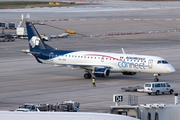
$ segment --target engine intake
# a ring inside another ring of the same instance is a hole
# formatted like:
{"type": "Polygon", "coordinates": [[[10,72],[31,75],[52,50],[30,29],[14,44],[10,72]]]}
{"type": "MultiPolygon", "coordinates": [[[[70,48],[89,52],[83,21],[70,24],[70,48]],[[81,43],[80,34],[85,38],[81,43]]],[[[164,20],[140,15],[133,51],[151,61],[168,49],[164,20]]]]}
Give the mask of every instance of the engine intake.
{"type": "Polygon", "coordinates": [[[110,74],[110,70],[106,68],[96,68],[95,67],[94,72],[93,74],[97,77],[108,77],[110,74]]]}
{"type": "Polygon", "coordinates": [[[138,73],[134,72],[122,72],[123,75],[136,75],[138,73]]]}

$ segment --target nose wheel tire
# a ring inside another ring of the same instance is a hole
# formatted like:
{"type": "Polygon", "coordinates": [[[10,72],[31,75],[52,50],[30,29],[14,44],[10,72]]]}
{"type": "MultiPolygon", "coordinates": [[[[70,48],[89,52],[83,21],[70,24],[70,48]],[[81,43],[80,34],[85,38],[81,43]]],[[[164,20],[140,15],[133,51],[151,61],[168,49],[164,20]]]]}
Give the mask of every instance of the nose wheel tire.
{"type": "Polygon", "coordinates": [[[160,80],[157,78],[155,78],[154,81],[157,82],[160,80]]]}
{"type": "Polygon", "coordinates": [[[93,76],[89,73],[85,73],[84,76],[85,79],[89,79],[93,76]]]}

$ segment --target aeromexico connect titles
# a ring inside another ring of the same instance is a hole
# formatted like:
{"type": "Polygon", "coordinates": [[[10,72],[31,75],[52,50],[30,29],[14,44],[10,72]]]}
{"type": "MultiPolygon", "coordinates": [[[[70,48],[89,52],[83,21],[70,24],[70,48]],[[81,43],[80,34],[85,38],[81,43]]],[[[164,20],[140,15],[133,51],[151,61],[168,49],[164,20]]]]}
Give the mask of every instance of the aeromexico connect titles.
{"type": "Polygon", "coordinates": [[[126,54],[122,48],[123,54],[111,53],[100,52],[82,51],[60,50],[52,48],[52,47],[44,43],[44,42],[39,35],[38,31],[36,29],[32,23],[28,21],[26,21],[26,25],[28,34],[29,47],[30,49],[25,51],[25,53],[29,54],[34,56],[39,63],[46,64],[53,64],[56,66],[60,66],[58,67],[64,66],[72,68],[77,68],[84,69],[85,71],[84,78],[87,79],[92,77],[92,75],[96,76],[97,77],[107,77],[112,73],[121,73],[125,75],[134,75],[138,72],[149,73],[153,73],[155,77],[154,81],[158,81],[158,77],[160,74],[171,73],[175,72],[175,68],[164,59],[160,57],[152,56],[138,55],[130,54],[126,54]],[[45,60],[48,62],[43,62],[40,60],[45,60]]]}

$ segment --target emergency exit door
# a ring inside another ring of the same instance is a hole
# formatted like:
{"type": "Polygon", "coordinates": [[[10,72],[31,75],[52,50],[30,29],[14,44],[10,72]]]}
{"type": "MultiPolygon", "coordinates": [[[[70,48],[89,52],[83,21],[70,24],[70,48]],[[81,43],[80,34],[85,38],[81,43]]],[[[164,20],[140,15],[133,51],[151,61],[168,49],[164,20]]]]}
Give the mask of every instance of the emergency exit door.
{"type": "Polygon", "coordinates": [[[148,62],[148,67],[151,69],[153,66],[153,60],[151,58],[148,62]]]}
{"type": "Polygon", "coordinates": [[[102,57],[101,60],[101,62],[104,62],[104,57],[102,57]]]}

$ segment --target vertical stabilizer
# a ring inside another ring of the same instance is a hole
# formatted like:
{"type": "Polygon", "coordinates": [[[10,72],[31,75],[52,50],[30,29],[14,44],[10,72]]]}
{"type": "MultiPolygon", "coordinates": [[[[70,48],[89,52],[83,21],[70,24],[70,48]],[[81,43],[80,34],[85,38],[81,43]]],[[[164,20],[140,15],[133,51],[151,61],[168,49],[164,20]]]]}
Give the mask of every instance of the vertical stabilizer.
{"type": "Polygon", "coordinates": [[[26,25],[28,36],[28,41],[30,49],[30,51],[31,51],[35,49],[37,50],[38,49],[53,49],[53,48],[45,44],[43,40],[41,38],[38,32],[32,23],[33,22],[27,21],[26,20],[26,25]]]}

